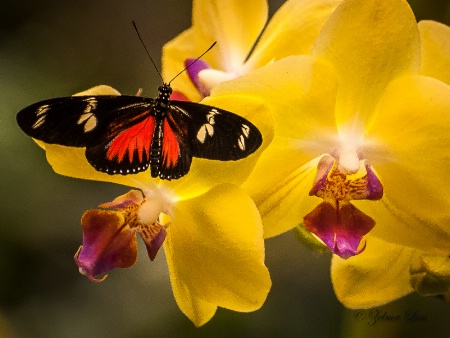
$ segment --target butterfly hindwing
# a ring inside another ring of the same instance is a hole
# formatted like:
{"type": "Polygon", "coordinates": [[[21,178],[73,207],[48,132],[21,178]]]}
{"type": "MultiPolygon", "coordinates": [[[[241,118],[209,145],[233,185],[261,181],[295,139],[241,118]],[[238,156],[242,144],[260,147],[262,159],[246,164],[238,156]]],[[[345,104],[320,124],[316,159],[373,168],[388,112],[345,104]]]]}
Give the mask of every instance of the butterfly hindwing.
{"type": "Polygon", "coordinates": [[[171,108],[168,120],[171,127],[181,135],[185,146],[193,157],[206,158],[206,159],[227,161],[230,160],[238,160],[246,157],[255,151],[262,143],[262,137],[260,132],[255,126],[245,119],[235,114],[225,110],[206,105],[196,103],[181,101],[171,101],[171,108]]]}
{"type": "Polygon", "coordinates": [[[186,146],[185,135],[180,130],[171,128],[171,125],[178,126],[169,122],[172,118],[171,114],[168,114],[162,125],[162,133],[163,135],[161,147],[161,162],[159,166],[159,176],[164,179],[176,179],[182,177],[189,171],[192,160],[192,156],[189,150],[186,146]]]}
{"type": "Polygon", "coordinates": [[[145,171],[149,167],[151,152],[151,143],[155,128],[155,116],[149,115],[141,121],[123,128],[119,127],[106,129],[100,138],[103,142],[86,147],[86,157],[88,161],[96,170],[110,174],[123,174],[123,175],[145,171]]]}

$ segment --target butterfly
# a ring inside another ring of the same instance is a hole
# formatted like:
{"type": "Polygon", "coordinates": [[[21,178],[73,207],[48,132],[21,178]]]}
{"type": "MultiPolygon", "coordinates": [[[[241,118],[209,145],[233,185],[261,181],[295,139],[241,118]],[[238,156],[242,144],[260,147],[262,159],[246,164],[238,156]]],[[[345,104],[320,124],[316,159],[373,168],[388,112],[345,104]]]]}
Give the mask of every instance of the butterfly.
{"type": "Polygon", "coordinates": [[[188,173],[193,157],[224,161],[237,160],[244,158],[256,151],[262,143],[262,136],[258,129],[246,119],[228,111],[199,103],[170,100],[172,89],[168,83],[159,86],[158,95],[155,99],[138,96],[111,96],[107,95],[93,96],[77,96],[54,98],[35,103],[18,112],[16,120],[19,126],[27,135],[46,143],[74,147],[85,147],[85,155],[88,162],[98,171],[113,175],[118,174],[126,175],[145,171],[150,167],[150,176],[168,180],[180,178],[188,173]]]}

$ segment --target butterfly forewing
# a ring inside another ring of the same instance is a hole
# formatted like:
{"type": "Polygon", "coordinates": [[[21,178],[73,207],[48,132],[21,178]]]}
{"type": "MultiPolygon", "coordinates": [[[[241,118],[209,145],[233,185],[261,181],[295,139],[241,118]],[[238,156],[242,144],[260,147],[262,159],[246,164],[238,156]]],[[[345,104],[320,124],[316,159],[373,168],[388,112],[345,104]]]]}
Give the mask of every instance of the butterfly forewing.
{"type": "Polygon", "coordinates": [[[177,134],[182,135],[183,146],[187,148],[192,156],[206,159],[227,161],[230,160],[238,160],[246,157],[255,151],[262,143],[262,137],[260,132],[255,126],[245,119],[235,114],[225,110],[206,105],[182,101],[172,101],[170,113],[168,119],[169,123],[174,130],[177,130],[177,134]]]}
{"type": "Polygon", "coordinates": [[[83,147],[96,144],[100,138],[104,137],[105,133],[116,134],[146,117],[153,100],[134,96],[73,96],[46,100],[31,105],[20,111],[17,115],[17,123],[27,135],[47,143],[68,146],[83,147]]]}

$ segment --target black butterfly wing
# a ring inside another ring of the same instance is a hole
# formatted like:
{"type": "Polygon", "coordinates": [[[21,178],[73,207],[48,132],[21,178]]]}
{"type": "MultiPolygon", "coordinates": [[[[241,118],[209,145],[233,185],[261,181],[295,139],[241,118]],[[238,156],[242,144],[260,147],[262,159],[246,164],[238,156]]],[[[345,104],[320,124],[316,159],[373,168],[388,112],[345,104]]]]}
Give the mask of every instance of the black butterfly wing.
{"type": "Polygon", "coordinates": [[[256,151],[262,143],[262,136],[258,129],[250,122],[244,118],[228,111],[210,106],[191,102],[179,101],[172,101],[170,113],[168,117],[169,124],[179,137],[181,146],[189,150],[190,155],[196,157],[222,161],[237,160],[244,158],[256,151]]]}
{"type": "Polygon", "coordinates": [[[58,144],[66,146],[85,147],[96,143],[107,129],[123,129],[146,117],[146,112],[154,100],[135,96],[104,96],[75,96],[50,99],[35,103],[25,108],[18,113],[16,118],[19,126],[26,134],[34,138],[50,144],[58,144]]]}
{"type": "Polygon", "coordinates": [[[78,147],[86,147],[86,158],[97,170],[111,174],[126,174],[147,170],[150,159],[150,147],[154,131],[155,119],[152,115],[154,103],[152,99],[134,96],[75,96],[51,99],[39,102],[25,108],[17,114],[17,123],[27,135],[47,143],[78,147]]]}

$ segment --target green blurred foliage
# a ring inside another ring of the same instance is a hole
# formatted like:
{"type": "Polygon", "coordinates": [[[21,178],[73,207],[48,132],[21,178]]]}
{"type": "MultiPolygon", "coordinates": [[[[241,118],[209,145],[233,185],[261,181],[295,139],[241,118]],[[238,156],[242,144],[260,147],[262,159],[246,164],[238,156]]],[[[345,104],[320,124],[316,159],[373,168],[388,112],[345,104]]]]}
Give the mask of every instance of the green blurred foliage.
{"type": "MultiPolygon", "coordinates": [[[[355,320],[354,312],[343,308],[334,296],[329,275],[330,255],[312,252],[299,245],[292,232],[267,241],[267,263],[272,273],[273,287],[265,305],[259,312],[243,314],[222,310],[204,327],[196,329],[179,310],[172,296],[166,265],[162,251],[154,262],[149,261],[141,244],[138,263],[131,269],[113,271],[103,284],[94,284],[78,273],[73,257],[81,242],[80,218],[83,212],[128,191],[126,187],[103,183],[82,181],[56,175],[45,160],[44,152],[19,130],[15,122],[15,113],[25,106],[41,99],[72,94],[98,84],[110,84],[126,94],[133,94],[142,87],[146,96],[154,96],[160,81],[133,31],[131,20],[136,21],[152,55],[158,60],[162,45],[190,26],[191,1],[183,0],[148,1],[138,0],[115,2],[103,0],[95,1],[21,1],[3,0],[0,4],[0,153],[1,222],[0,231],[0,337],[177,337],[338,337],[374,337],[383,334],[388,338],[418,335],[440,337],[450,330],[448,326],[449,306],[438,300],[413,295],[382,308],[395,313],[413,309],[427,313],[427,321],[414,322],[402,321],[371,326],[355,320]]],[[[450,7],[447,1],[410,1],[418,19],[435,19],[450,23],[450,7]]],[[[270,1],[272,13],[283,1],[270,1]]]]}

